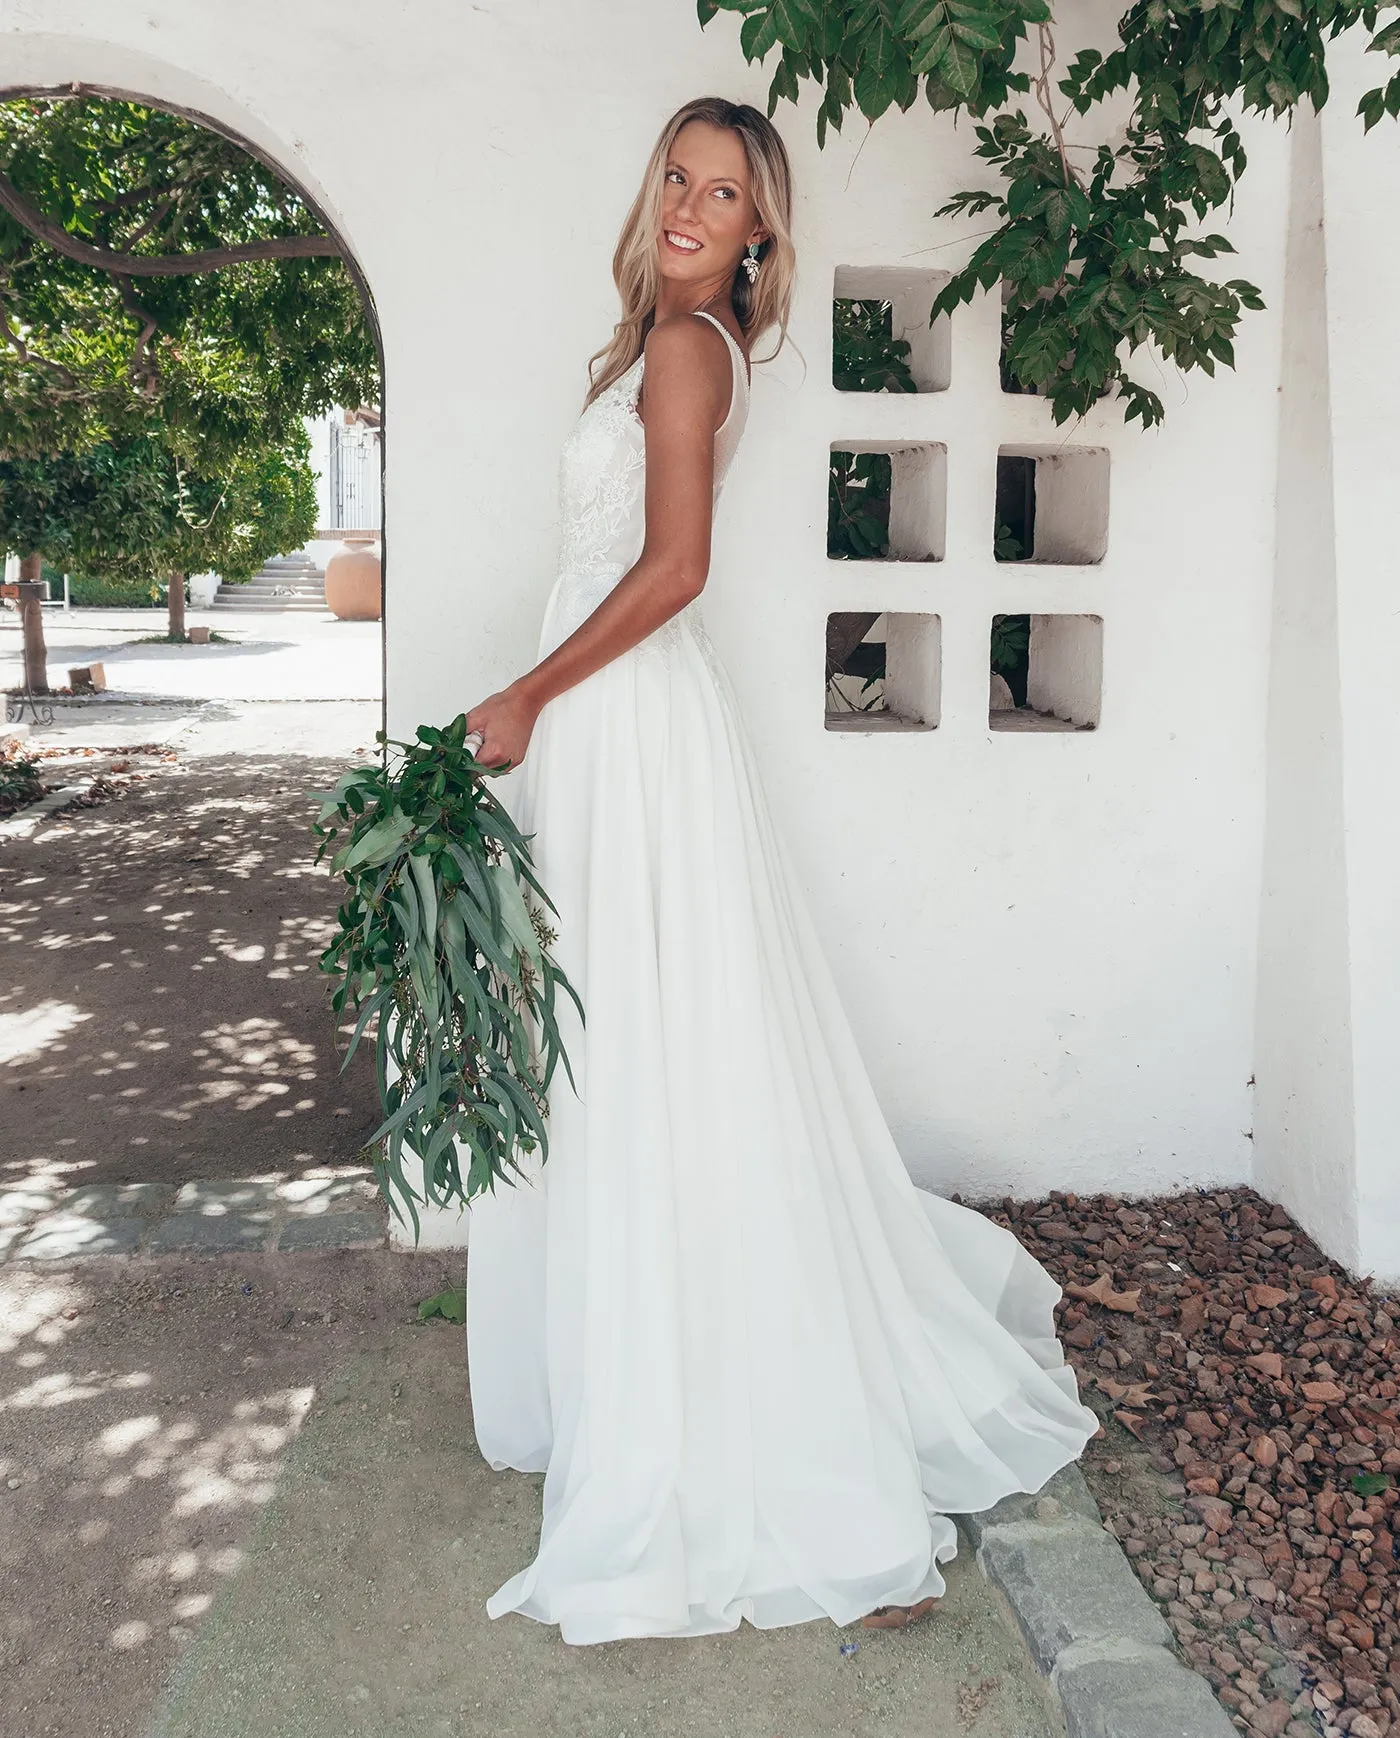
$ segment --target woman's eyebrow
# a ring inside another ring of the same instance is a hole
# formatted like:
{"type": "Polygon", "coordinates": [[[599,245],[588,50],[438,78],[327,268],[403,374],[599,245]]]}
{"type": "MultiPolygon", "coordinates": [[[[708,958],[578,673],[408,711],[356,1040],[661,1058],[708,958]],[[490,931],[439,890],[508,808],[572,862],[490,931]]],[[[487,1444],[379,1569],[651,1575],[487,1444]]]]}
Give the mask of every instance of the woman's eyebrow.
{"type": "MultiPolygon", "coordinates": [[[[666,166],[668,170],[674,169],[678,170],[690,178],[694,178],[692,171],[678,161],[672,158],[668,158],[666,166]]],[[[736,178],[720,175],[711,178],[714,183],[738,187],[740,184],[736,178]]]]}

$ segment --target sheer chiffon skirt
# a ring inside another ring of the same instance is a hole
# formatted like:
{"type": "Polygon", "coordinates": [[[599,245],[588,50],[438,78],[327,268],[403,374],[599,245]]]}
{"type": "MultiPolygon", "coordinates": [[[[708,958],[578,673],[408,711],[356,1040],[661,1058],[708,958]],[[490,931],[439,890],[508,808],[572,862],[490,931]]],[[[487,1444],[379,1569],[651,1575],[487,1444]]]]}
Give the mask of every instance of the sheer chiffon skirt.
{"type": "Polygon", "coordinates": [[[1036,1491],[1098,1431],[1053,1330],[1060,1285],[1004,1228],[910,1182],[871,1087],[785,849],[773,828],[735,695],[701,627],[688,613],[544,708],[512,802],[559,913],[557,956],[583,997],[588,1027],[564,1020],[579,1096],[561,1075],[552,1089],[548,1164],[473,1207],[468,1264],[468,1342],[475,1434],[490,1465],[545,1472],[539,1553],[487,1605],[558,1625],[566,1643],[777,1626],[824,1617],[846,1624],[881,1604],[908,1604],[946,1587],[938,1566],[957,1553],[953,1514],[982,1510],[1012,1491],[1036,1491]]]}

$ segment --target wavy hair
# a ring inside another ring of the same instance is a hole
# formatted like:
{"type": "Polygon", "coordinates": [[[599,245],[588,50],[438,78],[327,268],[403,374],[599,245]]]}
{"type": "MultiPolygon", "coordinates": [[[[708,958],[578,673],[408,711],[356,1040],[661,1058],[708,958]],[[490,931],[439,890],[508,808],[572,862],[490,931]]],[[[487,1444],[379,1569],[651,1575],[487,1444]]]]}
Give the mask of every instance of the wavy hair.
{"type": "Polygon", "coordinates": [[[651,153],[639,191],[623,226],[613,257],[613,273],[623,309],[610,340],[590,360],[587,405],[625,372],[638,358],[653,321],[660,280],[658,257],[666,165],[674,140],[685,125],[698,120],[735,133],[743,146],[759,222],[770,237],[760,245],[758,259],[762,269],[752,286],[741,263],[737,266],[731,291],[734,309],[749,346],[776,325],[779,339],[765,361],[777,354],[786,338],[796,257],[791,237],[792,173],[785,145],[771,122],[756,108],[712,96],[689,101],[666,122],[651,153]]]}

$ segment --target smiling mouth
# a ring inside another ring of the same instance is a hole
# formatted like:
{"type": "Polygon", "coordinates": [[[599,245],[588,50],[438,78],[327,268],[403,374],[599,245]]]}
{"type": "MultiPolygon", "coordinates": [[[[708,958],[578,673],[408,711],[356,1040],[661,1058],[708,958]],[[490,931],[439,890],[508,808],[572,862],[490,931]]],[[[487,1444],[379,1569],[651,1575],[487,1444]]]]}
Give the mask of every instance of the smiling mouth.
{"type": "Polygon", "coordinates": [[[701,249],[703,244],[696,240],[680,232],[665,230],[663,234],[667,243],[678,251],[689,253],[693,253],[701,249]]]}

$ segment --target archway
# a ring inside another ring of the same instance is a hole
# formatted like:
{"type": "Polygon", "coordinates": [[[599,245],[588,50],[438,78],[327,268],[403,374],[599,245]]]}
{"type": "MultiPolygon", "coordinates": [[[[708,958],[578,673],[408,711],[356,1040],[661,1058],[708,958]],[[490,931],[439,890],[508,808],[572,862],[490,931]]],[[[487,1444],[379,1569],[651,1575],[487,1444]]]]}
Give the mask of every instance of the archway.
{"type": "MultiPolygon", "coordinates": [[[[7,1062],[5,1125],[12,1135],[0,1160],[0,1181],[35,1183],[38,1206],[76,1185],[118,1192],[102,1209],[132,1201],[134,1186],[174,1217],[192,1185],[216,1185],[247,1175],[345,1169],[378,1118],[368,1076],[338,1077],[334,1022],[314,962],[335,902],[327,883],[306,878],[314,850],[307,790],[332,782],[339,764],[368,752],[386,714],[383,608],[373,638],[374,696],[351,695],[353,743],[263,716],[247,731],[247,696],[199,697],[197,728],[176,740],[162,726],[160,691],[133,691],[123,711],[116,669],[86,711],[68,709],[82,739],[57,745],[51,762],[71,772],[69,749],[89,754],[99,773],[80,807],[56,812],[4,842],[34,865],[18,938],[33,943],[0,1002],[0,1051],[7,1062]],[[91,934],[74,935],[66,920],[75,911],[95,915],[91,934]],[[82,823],[95,802],[102,802],[96,842],[82,823]],[[72,973],[69,949],[83,948],[82,972],[72,973]]],[[[380,368],[379,427],[383,429],[383,344],[372,292],[331,200],[295,163],[297,151],[178,69],[95,44],[40,38],[22,44],[36,75],[0,84],[0,101],[88,99],[157,109],[228,141],[290,188],[331,238],[360,301],[380,368]]],[[[300,643],[251,648],[230,619],[229,646],[195,648],[200,655],[251,650],[263,669],[300,643]]],[[[101,1223],[143,1222],[94,1232],[88,1243],[154,1236],[154,1221],[121,1211],[101,1223]]],[[[300,696],[325,721],[324,694],[300,696]]],[[[386,575],[389,532],[380,513],[386,575]]]]}

